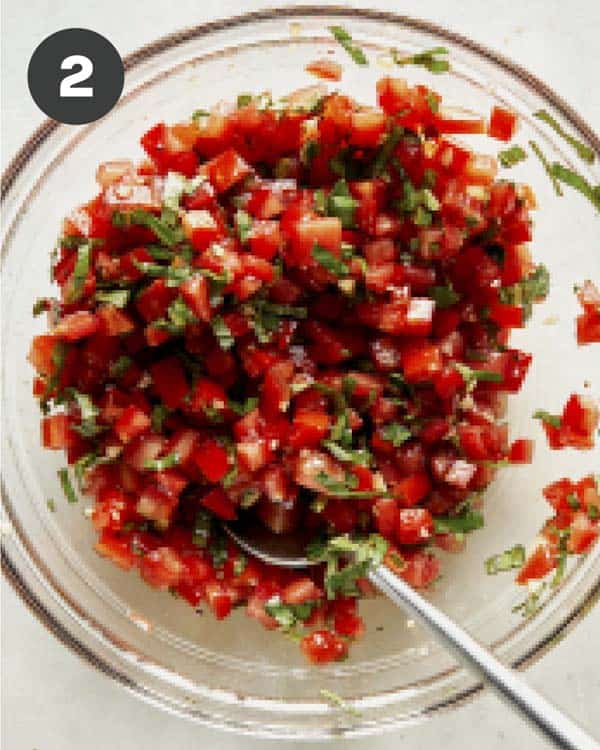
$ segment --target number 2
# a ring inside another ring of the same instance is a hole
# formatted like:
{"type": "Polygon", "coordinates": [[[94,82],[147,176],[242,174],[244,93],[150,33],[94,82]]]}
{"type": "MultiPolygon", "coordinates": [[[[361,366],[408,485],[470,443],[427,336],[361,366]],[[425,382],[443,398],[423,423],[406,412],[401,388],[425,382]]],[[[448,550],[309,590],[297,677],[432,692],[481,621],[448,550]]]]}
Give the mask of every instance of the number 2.
{"type": "Polygon", "coordinates": [[[66,97],[93,97],[94,92],[92,87],[76,87],[76,85],[89,79],[93,72],[93,63],[88,57],[76,54],[66,57],[62,62],[60,66],[62,70],[70,70],[79,65],[79,70],[65,77],[60,84],[59,95],[61,98],[66,97]]]}

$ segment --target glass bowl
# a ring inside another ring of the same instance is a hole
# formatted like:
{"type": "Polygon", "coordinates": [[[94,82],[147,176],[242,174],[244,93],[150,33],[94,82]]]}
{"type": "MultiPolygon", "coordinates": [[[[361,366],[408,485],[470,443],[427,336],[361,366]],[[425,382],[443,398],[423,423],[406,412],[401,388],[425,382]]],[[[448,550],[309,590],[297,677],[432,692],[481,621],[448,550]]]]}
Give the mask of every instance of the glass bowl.
{"type": "MultiPolygon", "coordinates": [[[[47,121],[29,140],[6,171],[4,182],[3,406],[4,564],[9,578],[44,624],[79,654],[139,696],[182,717],[215,726],[266,737],[317,739],[381,732],[392,727],[406,727],[477,692],[479,685],[418,627],[383,598],[364,602],[368,631],[346,662],[322,668],[308,667],[296,646],[282,635],[270,633],[239,611],[221,624],[164,593],[149,589],[135,574],[125,574],[93,552],[93,529],[85,516],[86,500],[74,506],[62,501],[56,473],[63,458],[39,448],[39,410],[31,394],[32,371],[25,360],[31,337],[43,329],[44,322],[31,316],[32,300],[51,293],[48,251],[53,246],[64,214],[95,192],[94,173],[99,161],[143,155],[137,139],[153,122],[184,119],[194,110],[247,91],[271,90],[276,97],[314,81],[303,71],[307,62],[329,54],[344,64],[343,89],[364,102],[374,102],[376,78],[392,71],[384,53],[393,46],[406,53],[440,45],[449,48],[452,71],[437,77],[422,68],[408,67],[396,72],[413,82],[421,81],[441,91],[446,102],[487,114],[494,103],[505,104],[520,114],[519,144],[535,137],[548,157],[572,165],[595,183],[600,182],[600,167],[575,164],[572,150],[531,113],[542,107],[600,153],[600,139],[548,88],[517,66],[462,37],[423,22],[378,12],[312,7],[261,12],[191,28],[158,41],[129,56],[124,94],[111,113],[92,125],[75,127],[47,121]],[[329,24],[343,24],[367,52],[372,65],[358,68],[326,31],[329,24]],[[361,712],[357,717],[336,709],[320,696],[323,689],[334,691],[361,712]],[[49,497],[57,498],[55,514],[46,507],[49,497]]],[[[483,562],[488,555],[534,538],[548,512],[540,492],[543,485],[562,476],[579,477],[600,466],[600,452],[550,451],[531,413],[538,407],[557,412],[571,391],[583,392],[585,379],[598,393],[600,372],[597,347],[577,347],[573,331],[577,307],[572,285],[586,278],[600,279],[597,214],[579,194],[568,189],[559,201],[539,162],[531,157],[506,175],[532,184],[540,204],[535,216],[534,258],[549,265],[553,284],[547,302],[536,307],[529,328],[515,332],[514,344],[534,353],[534,362],[522,392],[508,400],[511,435],[539,438],[533,466],[503,470],[485,497],[486,528],[470,536],[465,554],[444,558],[443,576],[427,596],[513,666],[523,666],[558,639],[598,595],[600,587],[600,545],[576,562],[535,616],[526,621],[510,610],[525,596],[509,575],[486,576],[483,562]]],[[[468,140],[474,147],[496,153],[500,145],[478,135],[468,140]]]]}

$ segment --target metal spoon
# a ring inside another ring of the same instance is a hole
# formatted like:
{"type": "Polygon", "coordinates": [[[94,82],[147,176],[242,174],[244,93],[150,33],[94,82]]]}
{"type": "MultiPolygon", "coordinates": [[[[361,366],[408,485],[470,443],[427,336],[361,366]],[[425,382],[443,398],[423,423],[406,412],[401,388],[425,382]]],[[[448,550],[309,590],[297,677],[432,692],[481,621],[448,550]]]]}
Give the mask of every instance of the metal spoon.
{"type": "MultiPolygon", "coordinates": [[[[461,662],[493,689],[548,739],[554,742],[556,746],[570,750],[599,750],[600,745],[579,726],[523,681],[517,673],[500,662],[495,656],[440,610],[424,598],[408,584],[385,566],[380,565],[372,568],[368,574],[369,580],[398,606],[414,615],[427,626],[436,638],[452,651],[461,662]]],[[[268,563],[279,566],[295,568],[305,567],[316,564],[307,558],[305,551],[309,537],[301,532],[288,535],[275,535],[261,524],[247,518],[223,526],[225,530],[245,551],[268,563]]]]}

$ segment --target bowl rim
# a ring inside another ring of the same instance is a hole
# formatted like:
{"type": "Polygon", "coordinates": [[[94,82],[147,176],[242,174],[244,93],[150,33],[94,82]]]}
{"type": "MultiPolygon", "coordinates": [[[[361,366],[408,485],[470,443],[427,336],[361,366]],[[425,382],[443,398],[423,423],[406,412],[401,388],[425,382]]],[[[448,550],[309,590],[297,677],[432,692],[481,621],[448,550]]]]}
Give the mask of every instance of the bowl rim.
{"type": "MultiPolygon", "coordinates": [[[[406,15],[382,10],[331,5],[314,5],[310,4],[268,8],[221,18],[176,30],[140,47],[123,58],[125,71],[133,70],[162,52],[211,34],[272,20],[331,17],[390,23],[397,26],[436,35],[500,67],[550,102],[565,119],[585,137],[595,151],[600,155],[600,138],[593,129],[562,97],[525,68],[500,53],[465,36],[436,23],[406,15]]],[[[1,549],[2,572],[17,594],[42,624],[76,654],[140,698],[175,715],[216,728],[262,737],[297,739],[284,732],[261,731],[257,728],[222,717],[215,718],[204,714],[189,714],[177,709],[101,657],[68,629],[48,608],[28,583],[2,540],[1,549]]],[[[523,669],[535,663],[568,633],[600,600],[600,572],[597,579],[576,607],[560,620],[548,634],[510,664],[514,669],[523,669]]],[[[47,117],[34,131],[12,158],[2,173],[0,194],[1,204],[5,203],[15,182],[33,156],[54,131],[63,125],[47,117]]],[[[426,716],[463,704],[482,692],[483,684],[475,684],[425,708],[419,715],[426,716]]],[[[323,728],[318,735],[312,735],[310,739],[328,739],[377,733],[378,728],[357,723],[347,728],[323,728]]],[[[2,476],[1,488],[2,504],[7,513],[10,527],[15,528],[10,510],[9,494],[2,476]]],[[[403,720],[393,719],[380,725],[380,731],[388,731],[401,724],[403,720]]],[[[33,567],[33,561],[17,547],[17,555],[33,567]]],[[[3,259],[6,249],[3,245],[1,255],[3,259]]]]}

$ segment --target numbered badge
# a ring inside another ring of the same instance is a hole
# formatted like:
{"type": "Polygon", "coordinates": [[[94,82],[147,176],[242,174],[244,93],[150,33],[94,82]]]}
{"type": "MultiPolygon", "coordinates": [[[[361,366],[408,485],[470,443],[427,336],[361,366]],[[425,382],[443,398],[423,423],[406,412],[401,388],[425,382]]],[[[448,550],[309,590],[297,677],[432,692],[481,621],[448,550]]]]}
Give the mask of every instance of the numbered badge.
{"type": "Polygon", "coordinates": [[[52,119],[69,124],[81,124],[93,122],[107,113],[119,99],[124,85],[124,66],[118,51],[105,37],[91,30],[74,28],[59,31],[46,38],[34,51],[28,67],[28,83],[31,95],[39,108],[52,119]]]}

